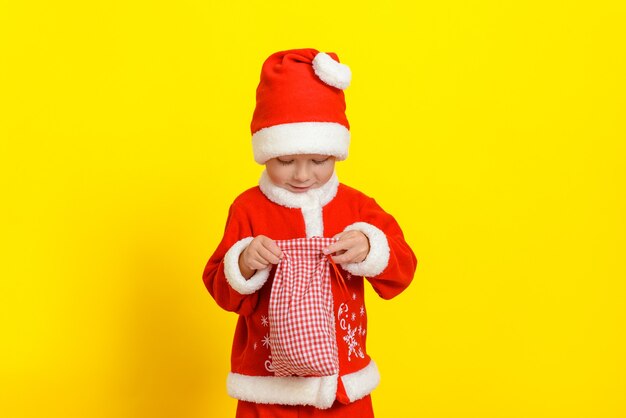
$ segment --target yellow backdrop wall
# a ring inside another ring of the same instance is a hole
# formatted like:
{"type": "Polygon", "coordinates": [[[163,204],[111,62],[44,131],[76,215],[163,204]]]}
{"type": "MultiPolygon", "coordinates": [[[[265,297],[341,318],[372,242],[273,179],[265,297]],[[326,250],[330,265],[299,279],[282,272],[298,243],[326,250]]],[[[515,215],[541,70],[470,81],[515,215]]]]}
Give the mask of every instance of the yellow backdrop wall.
{"type": "Polygon", "coordinates": [[[261,64],[271,52],[306,47],[335,52],[352,68],[353,81],[346,93],[352,136],[351,157],[337,166],[340,179],[372,196],[399,221],[420,262],[413,285],[395,300],[382,302],[369,291],[369,350],[381,369],[382,383],[372,396],[378,417],[583,418],[626,418],[626,263],[626,235],[625,11],[622,1],[414,2],[167,1],[36,1],[0,3],[0,180],[2,187],[0,414],[4,417],[232,417],[236,403],[224,393],[235,316],[219,309],[203,287],[200,273],[220,239],[230,201],[241,191],[256,184],[261,169],[252,159],[249,126],[261,64]]]}

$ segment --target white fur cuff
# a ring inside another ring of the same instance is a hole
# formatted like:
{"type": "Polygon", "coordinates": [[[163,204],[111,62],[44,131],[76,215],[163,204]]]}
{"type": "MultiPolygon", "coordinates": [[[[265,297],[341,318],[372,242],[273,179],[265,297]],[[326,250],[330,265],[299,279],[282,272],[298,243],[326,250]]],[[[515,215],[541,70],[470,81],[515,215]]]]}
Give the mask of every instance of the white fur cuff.
{"type": "Polygon", "coordinates": [[[365,234],[369,241],[370,247],[370,251],[366,258],[362,262],[354,263],[346,263],[340,265],[347,271],[358,276],[373,277],[382,273],[387,266],[390,258],[390,250],[386,236],[382,230],[366,222],[357,222],[345,228],[344,231],[357,230],[365,234]]]}
{"type": "Polygon", "coordinates": [[[244,295],[252,294],[259,290],[264,285],[268,278],[271,270],[271,266],[256,272],[250,279],[246,279],[241,273],[239,266],[239,257],[253,239],[253,237],[248,237],[240,240],[233,245],[226,253],[224,259],[224,271],[227,281],[234,290],[244,295]]]}

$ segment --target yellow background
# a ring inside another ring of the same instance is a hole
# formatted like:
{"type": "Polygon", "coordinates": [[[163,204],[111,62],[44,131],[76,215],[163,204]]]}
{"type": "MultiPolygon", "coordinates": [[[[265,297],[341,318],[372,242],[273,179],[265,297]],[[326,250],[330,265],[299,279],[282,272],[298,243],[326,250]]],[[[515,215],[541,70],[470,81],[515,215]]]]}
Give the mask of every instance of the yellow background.
{"type": "Polygon", "coordinates": [[[399,221],[420,262],[415,279],[408,291],[391,301],[380,301],[369,291],[369,351],[380,367],[383,381],[373,395],[377,417],[583,418],[626,418],[626,167],[625,10],[620,1],[563,1],[297,2],[121,1],[4,1],[0,3],[0,176],[2,187],[0,413],[1,417],[233,417],[235,402],[224,393],[235,315],[220,310],[203,287],[200,273],[221,237],[228,206],[237,194],[256,183],[261,170],[252,160],[249,126],[262,61],[275,50],[306,47],[335,52],[352,68],[353,81],[346,93],[352,136],[350,159],[338,165],[340,180],[372,196],[399,221]]]}

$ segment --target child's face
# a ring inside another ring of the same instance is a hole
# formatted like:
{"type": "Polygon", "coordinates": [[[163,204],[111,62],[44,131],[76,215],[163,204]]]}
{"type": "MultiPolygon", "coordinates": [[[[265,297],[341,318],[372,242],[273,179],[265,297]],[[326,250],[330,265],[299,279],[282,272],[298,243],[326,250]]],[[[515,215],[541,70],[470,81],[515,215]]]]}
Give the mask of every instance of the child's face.
{"type": "Polygon", "coordinates": [[[269,160],[265,163],[267,173],[271,181],[277,186],[296,193],[302,193],[308,190],[322,186],[331,178],[334,171],[335,161],[335,157],[321,154],[297,154],[277,157],[269,160]]]}

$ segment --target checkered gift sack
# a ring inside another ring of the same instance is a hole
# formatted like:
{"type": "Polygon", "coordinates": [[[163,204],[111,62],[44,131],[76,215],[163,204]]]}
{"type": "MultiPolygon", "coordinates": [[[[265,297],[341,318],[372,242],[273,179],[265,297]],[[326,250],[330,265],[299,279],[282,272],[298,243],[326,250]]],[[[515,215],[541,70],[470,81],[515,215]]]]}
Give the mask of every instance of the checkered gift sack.
{"type": "MultiPolygon", "coordinates": [[[[284,256],[277,267],[272,286],[269,307],[269,314],[272,367],[276,376],[328,376],[338,373],[338,358],[330,277],[331,259],[322,253],[322,249],[337,241],[332,238],[315,237],[275,241],[282,251],[284,256]]],[[[336,274],[340,276],[333,262],[336,274]]]]}

